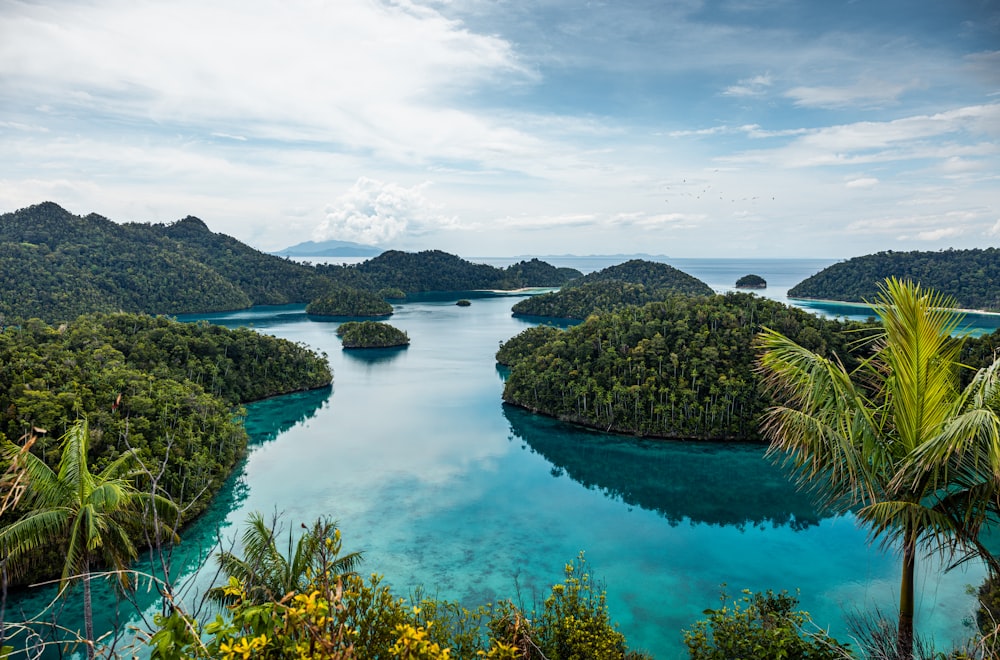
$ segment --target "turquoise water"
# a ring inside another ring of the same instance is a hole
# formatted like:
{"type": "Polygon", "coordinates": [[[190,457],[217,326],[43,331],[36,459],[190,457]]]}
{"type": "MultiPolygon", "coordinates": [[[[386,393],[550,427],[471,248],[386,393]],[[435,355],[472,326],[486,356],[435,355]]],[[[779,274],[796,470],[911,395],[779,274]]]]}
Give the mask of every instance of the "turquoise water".
{"type": "MultiPolygon", "coordinates": [[[[722,582],[732,594],[744,589],[801,589],[801,603],[821,626],[844,637],[843,614],[876,604],[891,612],[898,588],[898,559],[871,546],[849,516],[833,516],[817,511],[762,454],[760,447],[639,440],[581,430],[501,404],[502,374],[493,357],[499,344],[530,325],[509,313],[517,298],[476,299],[465,309],[448,300],[400,304],[390,322],[410,335],[411,346],[387,351],[343,352],[335,333],[338,323],[310,320],[299,306],[263,308],[205,318],[228,325],[247,325],[327,352],[336,377],[333,388],[250,404],[246,421],[254,443],[248,456],[203,518],[183,533],[184,541],[170,560],[190,608],[213,579],[211,567],[195,572],[218,538],[230,544],[250,511],[281,512],[292,525],[330,514],[340,522],[346,549],[365,551],[365,570],[383,573],[403,596],[419,584],[432,594],[473,605],[503,597],[543,598],[552,584],[562,580],[562,566],[582,551],[607,586],[610,609],[633,647],[648,650],[661,659],[685,657],[681,632],[715,604],[722,582]]],[[[974,602],[964,588],[980,583],[985,572],[977,565],[943,575],[930,562],[922,562],[917,627],[944,642],[965,637],[974,602]]],[[[138,605],[150,616],[158,605],[155,593],[141,593],[138,605]]],[[[115,600],[104,594],[97,612],[111,614],[115,600]]],[[[759,268],[753,271],[771,280],[762,263],[759,268]]],[[[20,601],[28,612],[36,601],[20,601]]]]}

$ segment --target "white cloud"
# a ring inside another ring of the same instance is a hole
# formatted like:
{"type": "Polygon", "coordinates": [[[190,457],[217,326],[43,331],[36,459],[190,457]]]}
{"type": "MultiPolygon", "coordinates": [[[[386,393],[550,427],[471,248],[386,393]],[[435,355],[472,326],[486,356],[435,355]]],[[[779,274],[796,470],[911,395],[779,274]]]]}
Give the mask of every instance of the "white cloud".
{"type": "Polygon", "coordinates": [[[950,238],[960,236],[964,233],[963,229],[959,227],[943,227],[935,229],[922,231],[916,234],[916,239],[922,241],[937,241],[946,238],[950,238]]]}
{"type": "Polygon", "coordinates": [[[737,84],[729,86],[723,91],[723,95],[727,96],[744,97],[756,97],[763,96],[773,84],[772,75],[768,74],[754,76],[740,80],[737,84]]]}
{"type": "Polygon", "coordinates": [[[892,83],[880,79],[864,78],[853,85],[845,86],[800,86],[790,89],[784,94],[798,106],[818,108],[842,108],[851,106],[878,107],[895,104],[906,91],[922,86],[918,80],[907,83],[892,83]]]}
{"type": "Polygon", "coordinates": [[[986,231],[987,235],[992,236],[1000,236],[1000,219],[996,219],[998,220],[986,231]]]}
{"type": "Polygon", "coordinates": [[[870,188],[878,185],[879,181],[877,178],[871,177],[861,177],[846,182],[845,186],[849,188],[870,188]]]}
{"type": "Polygon", "coordinates": [[[314,240],[338,239],[385,246],[407,234],[419,234],[436,229],[456,227],[456,219],[441,214],[438,209],[425,198],[423,192],[430,184],[426,183],[407,188],[394,183],[388,183],[364,177],[357,180],[353,186],[326,209],[326,216],[314,232],[314,240]]]}

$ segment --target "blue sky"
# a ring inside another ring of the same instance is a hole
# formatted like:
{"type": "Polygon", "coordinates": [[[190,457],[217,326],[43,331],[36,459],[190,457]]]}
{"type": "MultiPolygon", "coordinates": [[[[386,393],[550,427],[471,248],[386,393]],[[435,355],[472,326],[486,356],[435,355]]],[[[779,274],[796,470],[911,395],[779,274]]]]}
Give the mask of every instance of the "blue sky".
{"type": "Polygon", "coordinates": [[[464,256],[649,253],[683,257],[849,257],[880,251],[1000,246],[1000,0],[687,0],[586,2],[582,0],[290,1],[0,0],[0,212],[51,199],[77,214],[95,212],[117,221],[170,222],[189,215],[260,249],[275,250],[301,241],[334,238],[409,250],[437,248],[464,256]]]}

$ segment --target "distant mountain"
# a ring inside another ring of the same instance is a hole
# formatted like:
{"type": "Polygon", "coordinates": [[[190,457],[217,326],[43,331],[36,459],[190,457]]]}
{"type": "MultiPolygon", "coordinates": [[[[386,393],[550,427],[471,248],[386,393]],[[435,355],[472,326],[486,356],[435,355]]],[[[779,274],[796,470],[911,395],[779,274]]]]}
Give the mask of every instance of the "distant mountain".
{"type": "Polygon", "coordinates": [[[331,240],[317,242],[309,240],[271,253],[270,254],[279,256],[300,257],[372,257],[380,255],[384,250],[378,247],[349,241],[331,240]]]}

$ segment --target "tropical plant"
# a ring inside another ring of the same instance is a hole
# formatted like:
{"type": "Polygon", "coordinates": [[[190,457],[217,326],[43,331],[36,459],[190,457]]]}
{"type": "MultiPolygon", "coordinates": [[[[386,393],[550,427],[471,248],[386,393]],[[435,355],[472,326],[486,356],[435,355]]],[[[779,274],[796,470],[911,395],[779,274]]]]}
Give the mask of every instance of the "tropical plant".
{"type": "Polygon", "coordinates": [[[110,566],[121,588],[130,586],[128,563],[138,556],[130,532],[138,524],[154,528],[155,533],[176,538],[170,526],[175,521],[177,512],[172,502],[156,494],[138,491],[134,480],[140,467],[135,451],[126,451],[97,474],[90,472],[87,456],[90,435],[86,419],[71,425],[62,439],[62,449],[57,471],[53,471],[42,460],[6,439],[0,443],[0,454],[5,462],[18,462],[27,481],[22,502],[29,510],[16,521],[0,530],[0,553],[6,557],[7,566],[14,574],[26,569],[39,549],[55,544],[62,546],[65,558],[59,583],[59,594],[63,594],[73,581],[81,579],[83,586],[84,618],[88,657],[95,656],[91,585],[91,570],[99,566],[110,566]],[[158,515],[146,517],[140,514],[154,512],[158,515]]]}
{"type": "Polygon", "coordinates": [[[270,601],[281,601],[288,593],[302,593],[311,580],[328,573],[335,576],[353,574],[363,558],[361,552],[353,552],[341,555],[341,538],[337,523],[327,518],[319,518],[308,528],[303,524],[304,531],[296,541],[290,528],[288,532],[286,551],[282,552],[278,546],[278,538],[281,530],[276,516],[269,524],[260,512],[253,512],[248,517],[247,525],[242,538],[243,556],[227,551],[218,551],[216,558],[222,571],[230,580],[229,584],[211,589],[208,596],[220,602],[231,603],[232,581],[240,585],[241,598],[246,602],[259,604],[270,601]]]}
{"type": "Polygon", "coordinates": [[[784,591],[777,594],[770,590],[765,593],[745,591],[739,601],[728,602],[729,596],[723,591],[720,596],[720,607],[703,611],[706,618],[695,623],[693,629],[684,631],[684,640],[692,660],[728,660],[732,658],[779,658],[821,660],[843,660],[851,657],[849,646],[841,643],[813,625],[808,613],[794,609],[798,604],[798,599],[784,591]]]}
{"type": "Polygon", "coordinates": [[[872,539],[901,550],[903,567],[900,590],[897,654],[901,659],[913,657],[914,570],[918,548],[943,553],[957,562],[979,555],[995,568],[998,563],[980,543],[977,534],[988,519],[996,519],[1000,469],[1000,360],[980,370],[965,389],[959,387],[958,360],[962,342],[952,336],[961,321],[952,300],[921,288],[919,284],[888,279],[873,307],[882,325],[872,343],[873,354],[852,374],[837,360],[823,357],[798,345],[774,330],[763,330],[756,344],[764,351],[759,361],[766,385],[783,404],[768,409],[763,428],[772,455],[794,466],[802,483],[815,488],[828,504],[852,512],[871,531],[872,539]]]}

